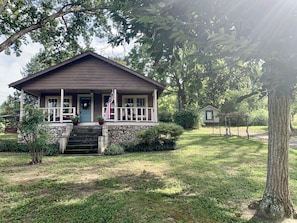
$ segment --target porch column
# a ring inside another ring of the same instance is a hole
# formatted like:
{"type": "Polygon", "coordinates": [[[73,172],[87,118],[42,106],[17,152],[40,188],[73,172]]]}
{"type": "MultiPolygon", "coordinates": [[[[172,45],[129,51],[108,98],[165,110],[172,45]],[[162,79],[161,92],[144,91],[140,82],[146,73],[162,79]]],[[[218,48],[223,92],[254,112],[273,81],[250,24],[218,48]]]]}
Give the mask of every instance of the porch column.
{"type": "Polygon", "coordinates": [[[154,112],[153,116],[153,120],[154,122],[158,122],[158,110],[157,95],[157,89],[155,89],[153,95],[154,100],[153,101],[154,112]]]}
{"type": "Polygon", "coordinates": [[[39,95],[37,99],[37,105],[39,109],[40,107],[40,101],[41,99],[39,95]]]}
{"type": "Polygon", "coordinates": [[[114,98],[114,120],[115,122],[118,121],[118,117],[117,112],[118,112],[117,107],[118,107],[117,98],[117,89],[115,89],[113,90],[114,98]]]}
{"type": "Polygon", "coordinates": [[[22,122],[22,119],[24,115],[24,91],[25,90],[21,89],[20,102],[20,122],[22,122]]]}
{"type": "Polygon", "coordinates": [[[63,123],[63,113],[64,99],[64,89],[61,89],[61,94],[60,109],[60,123],[63,123]]]}

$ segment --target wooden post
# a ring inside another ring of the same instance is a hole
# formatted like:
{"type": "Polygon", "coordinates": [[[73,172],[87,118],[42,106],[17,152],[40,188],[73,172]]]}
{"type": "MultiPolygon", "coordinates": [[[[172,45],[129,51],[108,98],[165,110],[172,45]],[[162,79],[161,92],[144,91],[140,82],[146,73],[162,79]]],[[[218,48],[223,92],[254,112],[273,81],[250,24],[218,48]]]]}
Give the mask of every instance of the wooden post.
{"type": "Polygon", "coordinates": [[[157,89],[155,89],[153,95],[154,99],[153,100],[154,113],[153,120],[154,122],[158,122],[158,110],[157,95],[157,89]]]}
{"type": "Polygon", "coordinates": [[[117,89],[115,89],[113,90],[114,98],[114,120],[115,122],[118,121],[118,114],[117,116],[118,111],[117,106],[118,108],[117,97],[117,89]]]}
{"type": "Polygon", "coordinates": [[[20,102],[20,122],[22,122],[22,119],[24,115],[24,91],[25,90],[21,89],[20,102]]]}
{"type": "Polygon", "coordinates": [[[64,89],[61,89],[61,94],[60,109],[60,123],[63,123],[63,113],[64,99],[64,89]]]}

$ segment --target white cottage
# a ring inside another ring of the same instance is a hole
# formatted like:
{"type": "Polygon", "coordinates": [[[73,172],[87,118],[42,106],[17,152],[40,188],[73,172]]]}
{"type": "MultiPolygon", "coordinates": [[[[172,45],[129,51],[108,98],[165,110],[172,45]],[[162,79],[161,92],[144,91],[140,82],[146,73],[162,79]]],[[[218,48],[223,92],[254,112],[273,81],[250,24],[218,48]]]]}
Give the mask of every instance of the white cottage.
{"type": "Polygon", "coordinates": [[[218,115],[220,112],[220,110],[211,105],[207,105],[206,107],[202,108],[199,112],[201,117],[202,123],[202,124],[207,125],[214,124],[218,124],[220,120],[219,116],[218,115]]]}

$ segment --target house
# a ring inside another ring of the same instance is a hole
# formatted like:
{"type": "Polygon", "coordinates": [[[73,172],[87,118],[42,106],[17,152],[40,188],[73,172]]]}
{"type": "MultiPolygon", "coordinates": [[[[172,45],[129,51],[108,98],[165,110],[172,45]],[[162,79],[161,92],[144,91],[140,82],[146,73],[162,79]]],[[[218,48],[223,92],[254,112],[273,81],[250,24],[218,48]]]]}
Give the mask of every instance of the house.
{"type": "Polygon", "coordinates": [[[65,145],[73,128],[71,117],[77,115],[81,118],[79,125],[84,126],[98,125],[96,117],[100,115],[106,118],[102,131],[106,133],[106,139],[102,140],[109,144],[128,139],[135,138],[135,131],[154,125],[158,122],[158,98],[164,89],[165,86],[134,71],[122,65],[93,52],[86,52],[61,63],[12,83],[9,86],[21,91],[21,111],[20,117],[23,117],[23,110],[24,106],[23,101],[24,93],[36,96],[38,99],[38,107],[43,110],[46,115],[45,119],[49,124],[50,128],[55,129],[54,132],[58,132],[57,141],[60,141],[60,146],[62,153],[65,149],[65,145]],[[119,133],[112,132],[113,129],[119,133]],[[60,140],[66,136],[66,139],[60,140]]]}
{"type": "Polygon", "coordinates": [[[220,120],[219,116],[220,110],[211,105],[207,105],[206,107],[202,108],[199,112],[201,117],[202,123],[202,124],[207,125],[217,124],[221,121],[220,120]]]}

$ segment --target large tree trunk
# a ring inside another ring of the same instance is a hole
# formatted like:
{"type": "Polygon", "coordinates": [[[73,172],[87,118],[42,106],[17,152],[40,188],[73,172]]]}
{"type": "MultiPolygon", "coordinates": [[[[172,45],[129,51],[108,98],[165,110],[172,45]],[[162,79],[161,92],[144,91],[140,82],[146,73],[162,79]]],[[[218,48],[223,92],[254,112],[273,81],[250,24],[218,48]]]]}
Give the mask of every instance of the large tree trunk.
{"type": "Polygon", "coordinates": [[[280,88],[275,88],[268,91],[269,126],[268,158],[267,177],[265,192],[259,206],[257,214],[258,217],[275,221],[285,218],[292,218],[294,213],[293,205],[291,199],[289,188],[288,154],[290,133],[290,91],[279,87],[280,88]]]}

